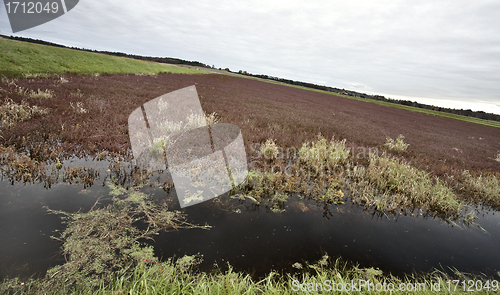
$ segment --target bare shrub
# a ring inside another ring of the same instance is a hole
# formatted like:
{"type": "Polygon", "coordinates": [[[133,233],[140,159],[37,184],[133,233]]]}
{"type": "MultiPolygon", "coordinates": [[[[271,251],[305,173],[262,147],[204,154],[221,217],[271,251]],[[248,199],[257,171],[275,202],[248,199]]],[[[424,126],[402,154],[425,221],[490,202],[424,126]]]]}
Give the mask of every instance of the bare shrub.
{"type": "Polygon", "coordinates": [[[390,150],[396,152],[401,152],[406,151],[409,145],[410,144],[404,143],[404,137],[401,133],[397,138],[396,140],[393,139],[389,137],[386,138],[386,143],[383,145],[386,147],[390,150]]]}

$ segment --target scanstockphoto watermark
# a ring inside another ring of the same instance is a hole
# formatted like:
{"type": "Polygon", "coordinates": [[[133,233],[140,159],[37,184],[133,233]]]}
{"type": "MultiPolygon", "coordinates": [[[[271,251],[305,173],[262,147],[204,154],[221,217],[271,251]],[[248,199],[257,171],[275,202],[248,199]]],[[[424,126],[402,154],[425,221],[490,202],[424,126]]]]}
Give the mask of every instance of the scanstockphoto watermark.
{"type": "Polygon", "coordinates": [[[334,280],[326,280],[320,283],[302,283],[297,280],[293,280],[291,283],[292,290],[296,292],[300,291],[305,292],[361,292],[427,292],[425,291],[437,292],[441,291],[442,287],[444,292],[445,288],[440,282],[433,282],[421,283],[417,282],[413,283],[409,282],[396,284],[395,283],[379,282],[374,282],[370,280],[353,280],[346,282],[337,282],[334,280]]]}
{"type": "Polygon", "coordinates": [[[135,109],[129,116],[128,123],[130,139],[135,165],[152,171],[161,170],[169,170],[181,208],[194,205],[214,198],[229,191],[243,182],[247,175],[247,158],[245,152],[244,143],[240,128],[232,124],[222,123],[211,125],[203,110],[195,86],[188,87],[171,92],[151,100],[135,109]]]}
{"type": "Polygon", "coordinates": [[[46,0],[24,1],[18,1],[4,0],[5,7],[13,33],[29,29],[53,20],[63,15],[73,9],[78,4],[79,0],[46,0]]]}
{"type": "MultiPolygon", "coordinates": [[[[348,161],[310,161],[311,158],[333,159],[338,158],[334,151],[320,150],[309,150],[305,151],[293,147],[289,147],[285,149],[277,145],[273,147],[273,153],[269,153],[265,150],[267,145],[259,143],[254,143],[250,145],[250,160],[249,169],[252,169],[264,172],[281,173],[289,177],[294,176],[309,180],[312,178],[337,177],[364,177],[367,168],[360,164],[355,165],[348,161]]],[[[380,151],[376,148],[356,147],[346,149],[353,159],[366,159],[370,157],[370,154],[378,155],[380,151]]]]}

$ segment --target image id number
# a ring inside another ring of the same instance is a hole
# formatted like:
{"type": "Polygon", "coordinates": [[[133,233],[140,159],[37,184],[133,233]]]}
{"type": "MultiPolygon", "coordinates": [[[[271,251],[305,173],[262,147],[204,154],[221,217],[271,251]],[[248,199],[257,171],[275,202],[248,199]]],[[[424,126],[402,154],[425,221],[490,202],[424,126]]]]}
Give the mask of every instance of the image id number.
{"type": "Polygon", "coordinates": [[[45,13],[54,13],[54,14],[58,12],[59,6],[58,2],[49,2],[45,3],[37,2],[7,2],[5,5],[7,9],[7,14],[16,13],[24,13],[29,14],[38,13],[36,14],[45,13]]]}

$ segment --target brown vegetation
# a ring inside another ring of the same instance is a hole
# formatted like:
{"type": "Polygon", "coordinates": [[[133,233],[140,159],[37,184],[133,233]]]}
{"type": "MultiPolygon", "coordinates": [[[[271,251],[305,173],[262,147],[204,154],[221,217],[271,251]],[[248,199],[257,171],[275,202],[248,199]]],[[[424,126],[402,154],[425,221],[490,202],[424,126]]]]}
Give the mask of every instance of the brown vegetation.
{"type": "MultiPolygon", "coordinates": [[[[51,143],[64,151],[65,155],[82,154],[94,155],[105,150],[130,156],[130,147],[127,124],[128,115],[140,105],[163,94],[195,84],[204,110],[208,113],[217,112],[224,122],[233,123],[241,127],[248,154],[252,143],[262,143],[271,137],[281,147],[299,147],[306,141],[314,139],[319,132],[326,137],[346,138],[349,147],[377,147],[382,151],[387,137],[395,138],[400,134],[405,135],[405,142],[411,145],[401,155],[414,165],[441,177],[459,177],[466,168],[473,175],[488,172],[500,172],[500,166],[495,159],[500,148],[500,130],[493,128],[387,107],[322,93],[298,89],[254,80],[222,75],[182,75],[163,74],[154,76],[121,75],[85,76],[65,76],[66,83],[61,83],[60,77],[52,78],[5,81],[1,84],[0,101],[4,101],[7,97],[17,103],[24,101],[28,104],[50,109],[50,113],[21,122],[12,127],[2,126],[0,142],[5,146],[14,146],[31,154],[33,143],[51,143]],[[42,100],[23,95],[15,91],[21,87],[27,90],[45,89],[54,95],[42,100]]],[[[351,154],[352,158],[367,163],[368,158],[358,159],[355,148],[351,154]]]]}

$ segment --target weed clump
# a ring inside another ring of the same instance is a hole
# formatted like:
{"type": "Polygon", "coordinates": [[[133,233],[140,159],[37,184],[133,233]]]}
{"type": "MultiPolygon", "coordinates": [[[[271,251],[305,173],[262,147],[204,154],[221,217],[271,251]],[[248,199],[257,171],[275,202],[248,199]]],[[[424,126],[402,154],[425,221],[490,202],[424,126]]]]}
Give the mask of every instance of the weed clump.
{"type": "Polygon", "coordinates": [[[477,177],[473,177],[468,171],[464,171],[462,174],[465,178],[464,185],[466,190],[472,191],[475,195],[479,195],[486,203],[491,205],[495,207],[500,207],[500,180],[493,175],[485,176],[481,175],[477,177]]]}
{"type": "Polygon", "coordinates": [[[88,110],[84,108],[84,106],[82,102],[75,102],[77,103],[70,102],[70,106],[73,110],[74,111],[79,114],[84,114],[88,112],[88,110]]]}
{"type": "MultiPolygon", "coordinates": [[[[158,263],[158,258],[154,256],[153,247],[145,244],[144,240],[148,239],[162,231],[183,228],[199,228],[208,229],[210,226],[198,226],[186,222],[186,216],[178,211],[170,211],[165,204],[158,204],[148,199],[148,196],[135,189],[127,191],[125,188],[109,183],[113,204],[97,209],[92,208],[88,213],[71,213],[46,209],[51,213],[62,215],[67,225],[61,236],[54,238],[63,242],[62,251],[66,259],[66,263],[48,270],[46,277],[42,282],[47,285],[66,286],[79,285],[89,289],[99,287],[104,283],[108,284],[117,276],[125,275],[140,265],[152,265],[158,263]]],[[[185,271],[196,262],[186,258],[182,265],[185,271]]]]}
{"type": "Polygon", "coordinates": [[[205,113],[205,118],[207,126],[210,127],[214,125],[215,124],[219,123],[221,121],[221,117],[215,112],[209,114],[207,113],[205,113]]]}
{"type": "Polygon", "coordinates": [[[272,159],[276,159],[279,154],[279,148],[278,146],[273,139],[267,139],[265,143],[261,145],[260,150],[261,154],[267,159],[274,160],[272,159]]]}
{"type": "Polygon", "coordinates": [[[0,107],[0,120],[1,126],[5,126],[10,127],[14,126],[18,122],[23,122],[35,117],[44,115],[48,114],[49,110],[35,106],[29,106],[25,101],[20,104],[16,103],[10,98],[6,98],[4,102],[0,107]]]}
{"type": "Polygon", "coordinates": [[[385,147],[394,152],[396,152],[398,153],[406,151],[409,145],[410,144],[405,143],[404,141],[404,137],[401,133],[397,138],[396,140],[393,139],[389,137],[386,138],[386,142],[384,145],[385,147]]]}
{"type": "Polygon", "coordinates": [[[332,204],[343,204],[344,195],[340,188],[340,182],[331,176],[325,178],[321,177],[313,178],[308,180],[300,178],[297,174],[288,175],[282,172],[263,172],[253,169],[248,172],[247,179],[236,194],[231,198],[236,198],[244,201],[247,199],[251,200],[256,207],[262,205],[269,209],[275,213],[280,213],[285,211],[286,203],[291,194],[296,194],[301,198],[305,198],[314,200],[319,204],[327,205],[332,204]]]}
{"type": "Polygon", "coordinates": [[[53,97],[54,96],[54,92],[48,89],[44,90],[37,89],[37,91],[35,91],[31,90],[28,95],[30,98],[39,99],[48,99],[53,97]]]}
{"type": "Polygon", "coordinates": [[[346,141],[345,139],[340,141],[336,140],[332,137],[329,143],[325,138],[320,135],[317,141],[313,142],[307,142],[303,144],[299,151],[299,155],[301,162],[313,167],[322,167],[325,165],[330,168],[334,168],[336,165],[345,163],[349,157],[350,151],[345,145],[346,141]]]}
{"type": "Polygon", "coordinates": [[[366,176],[371,185],[371,192],[363,195],[365,203],[375,200],[380,200],[385,204],[393,204],[391,210],[395,210],[397,205],[403,209],[412,208],[423,208],[437,214],[448,214],[455,217],[459,215],[463,206],[460,202],[458,202],[454,193],[445,183],[437,178],[434,181],[428,174],[423,171],[413,167],[404,161],[384,155],[380,156],[370,154],[370,162],[366,176]],[[377,192],[382,190],[382,194],[377,192]]]}
{"type": "Polygon", "coordinates": [[[23,87],[16,86],[16,89],[12,92],[14,93],[23,96],[36,99],[46,99],[51,98],[54,96],[54,92],[48,89],[43,90],[37,89],[37,91],[27,89],[23,87]]]}

